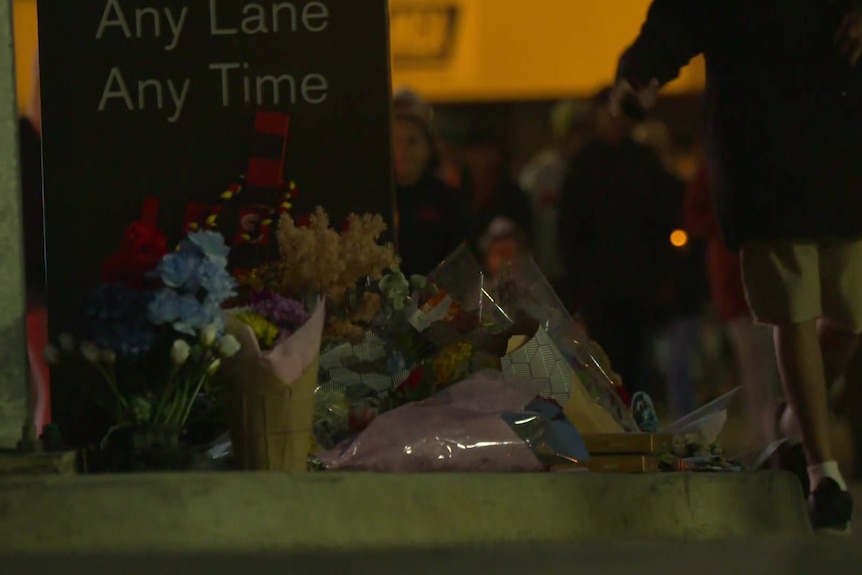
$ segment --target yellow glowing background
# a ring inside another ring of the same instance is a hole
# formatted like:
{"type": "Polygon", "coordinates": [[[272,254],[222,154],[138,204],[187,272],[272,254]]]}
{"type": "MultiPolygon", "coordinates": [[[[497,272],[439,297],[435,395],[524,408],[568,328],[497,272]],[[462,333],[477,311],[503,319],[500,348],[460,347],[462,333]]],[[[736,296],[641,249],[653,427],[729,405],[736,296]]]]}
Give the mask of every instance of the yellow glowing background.
{"type": "MultiPolygon", "coordinates": [[[[459,101],[546,99],[589,94],[610,81],[620,52],[637,34],[651,0],[604,0],[600,2],[577,0],[390,0],[392,17],[393,83],[396,87],[411,86],[434,102],[459,101]]],[[[14,0],[14,17],[19,106],[23,108],[28,101],[32,78],[32,61],[37,45],[36,0],[14,0]]],[[[680,79],[669,87],[669,91],[698,91],[703,85],[704,70],[702,60],[697,60],[684,70],[680,79]]]]}

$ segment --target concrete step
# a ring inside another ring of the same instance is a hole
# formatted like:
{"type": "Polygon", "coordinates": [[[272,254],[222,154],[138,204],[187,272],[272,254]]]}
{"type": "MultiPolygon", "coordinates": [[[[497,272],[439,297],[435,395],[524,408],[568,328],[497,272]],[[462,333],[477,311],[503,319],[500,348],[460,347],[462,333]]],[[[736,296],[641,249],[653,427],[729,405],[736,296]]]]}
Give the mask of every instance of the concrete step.
{"type": "Polygon", "coordinates": [[[646,540],[679,539],[697,540],[762,536],[800,536],[810,532],[798,482],[789,474],[761,473],[627,475],[579,473],[486,475],[482,474],[386,475],[364,474],[312,474],[295,476],[263,473],[177,474],[10,479],[0,481],[0,554],[15,552],[101,553],[106,549],[119,553],[160,551],[211,552],[303,551],[315,549],[397,549],[535,542],[564,544],[575,540],[646,540]]]}

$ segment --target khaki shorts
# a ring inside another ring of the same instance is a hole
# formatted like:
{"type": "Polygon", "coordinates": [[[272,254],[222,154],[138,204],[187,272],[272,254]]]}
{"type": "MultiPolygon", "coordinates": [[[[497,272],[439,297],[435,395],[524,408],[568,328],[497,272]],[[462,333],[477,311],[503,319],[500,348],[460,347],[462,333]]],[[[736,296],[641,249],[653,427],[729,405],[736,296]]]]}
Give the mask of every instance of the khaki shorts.
{"type": "Polygon", "coordinates": [[[797,242],[787,241],[753,242],[745,245],[741,254],[743,279],[749,305],[756,321],[767,324],[778,325],[797,324],[820,318],[827,318],[843,325],[855,333],[862,333],[862,241],[831,240],[820,242],[797,242]]]}

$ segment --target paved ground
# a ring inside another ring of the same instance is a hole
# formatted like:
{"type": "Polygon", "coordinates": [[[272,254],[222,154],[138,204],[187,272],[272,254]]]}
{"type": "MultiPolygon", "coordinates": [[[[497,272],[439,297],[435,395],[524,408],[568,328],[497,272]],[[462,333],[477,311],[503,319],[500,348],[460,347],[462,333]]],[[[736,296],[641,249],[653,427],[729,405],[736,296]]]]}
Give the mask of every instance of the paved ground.
{"type": "Polygon", "coordinates": [[[732,573],[775,575],[858,574],[862,556],[862,547],[851,541],[837,542],[813,537],[803,539],[728,541],[700,544],[680,542],[661,544],[641,544],[621,541],[602,544],[559,546],[532,545],[461,549],[434,549],[396,552],[376,551],[342,554],[332,552],[298,555],[282,555],[171,557],[150,554],[140,557],[95,558],[81,557],[35,558],[19,561],[4,557],[3,575],[115,575],[119,573],[126,575],[242,575],[250,572],[259,575],[330,575],[336,573],[359,575],[409,574],[414,575],[522,575],[526,573],[548,575],[580,573],[637,573],[641,575],[665,575],[679,573],[697,573],[701,575],[725,575],[732,573]]]}

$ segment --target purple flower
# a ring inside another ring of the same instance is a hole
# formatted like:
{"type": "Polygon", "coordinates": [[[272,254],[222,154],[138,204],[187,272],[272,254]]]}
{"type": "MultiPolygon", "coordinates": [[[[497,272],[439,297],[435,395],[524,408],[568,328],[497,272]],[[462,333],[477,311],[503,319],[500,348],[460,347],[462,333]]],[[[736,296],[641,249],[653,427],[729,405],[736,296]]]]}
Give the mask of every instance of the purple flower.
{"type": "Polygon", "coordinates": [[[268,291],[253,293],[250,298],[250,307],[258,314],[282,330],[293,331],[304,325],[310,316],[301,303],[295,300],[287,298],[276,293],[268,291]]]}

